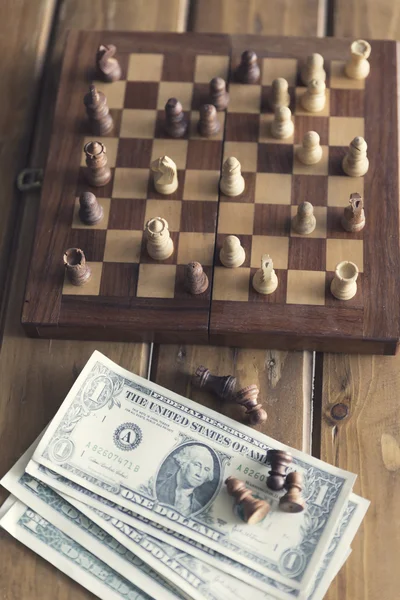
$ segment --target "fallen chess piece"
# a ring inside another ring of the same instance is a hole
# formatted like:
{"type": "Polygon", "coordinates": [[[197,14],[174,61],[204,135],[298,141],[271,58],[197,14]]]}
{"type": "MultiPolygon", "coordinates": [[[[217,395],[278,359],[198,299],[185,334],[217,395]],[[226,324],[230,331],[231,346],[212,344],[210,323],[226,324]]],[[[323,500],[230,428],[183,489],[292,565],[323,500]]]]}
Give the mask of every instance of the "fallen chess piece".
{"type": "Polygon", "coordinates": [[[252,426],[262,425],[267,419],[267,413],[262,407],[262,405],[257,403],[259,392],[258,388],[254,383],[242,389],[236,394],[235,399],[236,403],[246,408],[246,413],[248,424],[252,426]]]}
{"type": "Polygon", "coordinates": [[[226,109],[229,103],[229,94],[226,89],[226,84],[225,80],[220,77],[215,77],[210,81],[209,88],[210,103],[214,105],[217,111],[222,111],[226,109]]]}
{"type": "Polygon", "coordinates": [[[278,285],[278,279],[274,269],[272,260],[268,254],[264,254],[261,259],[261,268],[257,270],[253,277],[252,282],[253,288],[259,293],[264,295],[268,295],[272,293],[277,289],[278,285]]]}
{"type": "Polygon", "coordinates": [[[68,280],[69,280],[72,285],[77,286],[82,286],[90,280],[91,276],[91,271],[89,265],[87,265],[84,253],[80,248],[69,248],[64,252],[63,260],[68,280]]]}
{"type": "Polygon", "coordinates": [[[330,288],[332,295],[339,300],[349,300],[355,296],[357,292],[357,280],[359,272],[357,265],[349,261],[342,261],[336,266],[334,279],[332,280],[330,288]]]}
{"type": "Polygon", "coordinates": [[[277,450],[269,450],[267,453],[267,459],[271,466],[267,480],[267,487],[272,490],[277,491],[284,489],[287,468],[292,463],[292,455],[288,452],[277,450]]]}
{"type": "Polygon", "coordinates": [[[192,379],[192,383],[196,388],[205,390],[213,393],[223,400],[233,400],[235,396],[236,378],[230,375],[226,376],[220,376],[212,375],[208,368],[199,365],[192,379]]]}
{"type": "Polygon", "coordinates": [[[254,84],[258,82],[260,77],[260,69],[258,65],[258,57],[254,51],[247,50],[242,53],[241,57],[241,61],[236,69],[235,73],[235,77],[238,82],[246,84],[254,84]]]}
{"type": "Polygon", "coordinates": [[[252,525],[258,523],[263,520],[270,510],[270,505],[264,500],[254,498],[253,493],[246,486],[244,482],[231,476],[224,481],[227,487],[228,494],[235,499],[235,505],[240,507],[239,514],[245,522],[252,525]]]}
{"type": "Polygon", "coordinates": [[[341,222],[344,229],[349,232],[359,232],[364,228],[365,224],[365,215],[363,205],[363,201],[359,193],[353,193],[350,195],[349,206],[345,206],[341,221],[341,222]]]}
{"type": "Polygon", "coordinates": [[[280,498],[279,504],[280,510],[290,513],[295,513],[302,512],[305,507],[305,502],[302,496],[303,478],[300,472],[295,471],[289,473],[286,478],[284,486],[287,491],[285,495],[280,498]]]}
{"type": "Polygon", "coordinates": [[[156,260],[160,261],[168,259],[174,253],[174,245],[170,235],[167,221],[159,216],[155,218],[151,219],[146,223],[147,245],[147,251],[150,257],[156,260]]]}
{"type": "Polygon", "coordinates": [[[358,177],[363,176],[367,173],[369,166],[369,161],[367,157],[367,144],[362,136],[356,136],[350,144],[347,152],[343,159],[342,164],[343,171],[350,177],[358,177]]]}
{"type": "Polygon", "coordinates": [[[88,168],[85,172],[86,179],[89,184],[95,187],[105,186],[110,181],[112,176],[110,168],[107,165],[106,147],[103,143],[96,141],[90,141],[84,145],[84,151],[86,158],[86,164],[88,168]]]}
{"type": "Polygon", "coordinates": [[[369,75],[370,69],[370,64],[367,59],[368,59],[371,53],[371,46],[366,40],[357,40],[352,43],[350,48],[351,56],[345,67],[345,73],[350,78],[360,80],[364,79],[369,75]]]}
{"type": "Polygon", "coordinates": [[[185,280],[184,284],[186,289],[190,294],[195,295],[201,294],[207,290],[209,285],[209,281],[207,276],[203,269],[202,265],[198,262],[191,262],[185,266],[185,280]]]}
{"type": "Polygon", "coordinates": [[[89,91],[84,98],[84,103],[89,120],[89,124],[93,135],[99,136],[103,136],[109,133],[114,128],[113,120],[110,114],[105,95],[96,89],[96,88],[93,84],[89,86],[89,91]]]}
{"type": "Polygon", "coordinates": [[[173,193],[177,190],[178,186],[177,167],[173,160],[167,156],[163,156],[153,161],[150,167],[153,174],[153,181],[155,189],[157,192],[163,195],[169,195],[173,193]]]}
{"type": "Polygon", "coordinates": [[[115,46],[110,44],[111,45],[100,45],[96,54],[96,66],[98,74],[105,82],[113,82],[118,81],[121,77],[121,68],[117,60],[114,56],[117,50],[115,46]]]}
{"type": "Polygon", "coordinates": [[[301,78],[303,83],[307,86],[311,80],[317,80],[325,82],[326,80],[326,73],[324,69],[324,61],[323,56],[318,53],[313,53],[307,57],[306,62],[301,71],[301,78]]]}

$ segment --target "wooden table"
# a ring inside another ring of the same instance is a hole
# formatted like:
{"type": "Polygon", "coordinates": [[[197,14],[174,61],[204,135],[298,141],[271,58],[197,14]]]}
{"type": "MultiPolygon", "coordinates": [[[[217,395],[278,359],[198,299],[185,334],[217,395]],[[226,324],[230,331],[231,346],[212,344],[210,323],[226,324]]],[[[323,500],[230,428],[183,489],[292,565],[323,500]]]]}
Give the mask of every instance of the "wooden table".
{"type": "MultiPolygon", "coordinates": [[[[316,36],[330,35],[371,38],[400,38],[400,18],[396,3],[390,0],[339,0],[328,5],[320,0],[109,0],[2,0],[3,16],[0,25],[3,93],[0,98],[2,142],[0,167],[3,193],[0,197],[0,291],[4,330],[0,359],[0,477],[10,468],[55,413],[75,378],[93,350],[97,348],[125,367],[222,412],[225,407],[190,387],[190,375],[198,364],[203,363],[219,374],[234,373],[243,384],[257,383],[261,389],[261,400],[269,415],[264,431],[283,442],[313,453],[327,461],[359,474],[355,490],[373,502],[353,545],[353,553],[331,587],[327,597],[331,600],[393,600],[398,597],[400,584],[398,557],[400,549],[400,524],[397,493],[400,489],[400,368],[400,358],[333,355],[187,346],[157,346],[152,349],[143,344],[102,343],[34,340],[25,338],[19,323],[24,286],[39,196],[36,192],[18,196],[14,188],[15,175],[23,166],[43,166],[49,141],[49,112],[53,106],[66,30],[70,28],[216,32],[316,36]],[[342,420],[335,420],[333,407],[339,403],[346,404],[349,414],[342,420]]],[[[7,600],[77,600],[94,597],[3,532],[0,536],[0,598],[7,600]]],[[[2,489],[0,502],[7,496],[2,489]]]]}

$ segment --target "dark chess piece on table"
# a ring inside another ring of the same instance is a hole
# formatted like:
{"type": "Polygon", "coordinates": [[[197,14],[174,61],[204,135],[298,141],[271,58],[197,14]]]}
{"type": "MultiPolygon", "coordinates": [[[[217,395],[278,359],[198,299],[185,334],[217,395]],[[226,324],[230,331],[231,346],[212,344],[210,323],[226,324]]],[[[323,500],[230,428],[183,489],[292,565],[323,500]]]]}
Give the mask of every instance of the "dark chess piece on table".
{"type": "Polygon", "coordinates": [[[342,218],[342,225],[345,230],[349,232],[359,232],[364,228],[365,224],[365,214],[363,206],[363,200],[359,193],[353,193],[350,195],[349,206],[345,206],[342,218]]]}
{"type": "Polygon", "coordinates": [[[226,83],[223,78],[218,77],[214,77],[210,82],[210,88],[209,93],[210,99],[210,103],[215,106],[217,111],[222,111],[226,109],[228,105],[229,101],[229,94],[226,90],[226,83]]]}
{"type": "Polygon", "coordinates": [[[248,84],[252,84],[257,83],[260,77],[260,69],[258,65],[258,59],[256,53],[253,51],[248,50],[243,52],[241,56],[241,61],[236,70],[235,74],[236,80],[242,83],[248,84]]]}
{"type": "Polygon", "coordinates": [[[96,89],[96,87],[92,84],[89,89],[89,91],[84,98],[84,102],[89,120],[91,130],[94,135],[103,136],[109,133],[113,128],[113,120],[109,112],[105,95],[96,89]]]}
{"type": "Polygon", "coordinates": [[[88,168],[84,173],[89,184],[96,187],[105,186],[111,179],[111,171],[109,167],[107,167],[107,162],[106,149],[103,143],[96,141],[91,141],[84,145],[84,150],[86,157],[86,163],[88,168]]]}
{"type": "Polygon", "coordinates": [[[269,450],[267,453],[267,459],[271,466],[270,474],[267,480],[267,485],[270,490],[278,491],[284,488],[287,468],[292,463],[292,457],[290,453],[279,450],[269,450]]]}
{"type": "Polygon", "coordinates": [[[303,478],[301,472],[292,472],[287,475],[284,487],[288,491],[285,495],[281,497],[279,504],[281,510],[285,512],[294,513],[302,512],[305,507],[305,502],[302,496],[303,478]]]}
{"type": "Polygon", "coordinates": [[[200,107],[200,118],[198,124],[198,131],[201,136],[206,138],[211,137],[217,134],[220,130],[220,123],[218,119],[217,110],[213,104],[205,104],[200,107]]]}
{"type": "Polygon", "coordinates": [[[200,294],[206,291],[209,285],[209,281],[207,276],[203,269],[202,265],[197,262],[192,262],[186,265],[185,272],[185,287],[189,293],[195,295],[200,294]]]}
{"type": "Polygon", "coordinates": [[[270,505],[265,500],[255,499],[251,491],[246,486],[244,482],[231,476],[226,479],[225,483],[227,487],[228,494],[234,498],[237,505],[240,505],[243,511],[243,516],[246,523],[255,524],[263,520],[270,510],[270,505]]]}
{"type": "Polygon", "coordinates": [[[85,256],[82,250],[77,248],[68,248],[64,254],[63,260],[68,279],[72,285],[81,286],[85,284],[91,277],[91,271],[86,262],[85,256]]]}
{"type": "Polygon", "coordinates": [[[188,124],[185,117],[181,103],[175,98],[170,98],[167,102],[165,106],[165,130],[167,134],[171,137],[175,138],[179,138],[184,136],[187,130],[188,124]]]}
{"type": "Polygon", "coordinates": [[[94,225],[102,220],[104,211],[102,207],[97,200],[94,194],[90,192],[83,192],[80,196],[79,200],[80,204],[79,217],[82,223],[86,225],[94,225]]]}
{"type": "Polygon", "coordinates": [[[247,386],[241,390],[236,394],[235,401],[246,408],[246,414],[248,417],[248,421],[250,425],[255,426],[264,423],[267,419],[267,413],[262,407],[262,405],[257,403],[257,399],[259,394],[259,388],[254,384],[247,386]]]}
{"type": "Polygon", "coordinates": [[[236,378],[232,376],[216,376],[211,374],[209,370],[203,366],[199,366],[194,375],[192,380],[194,386],[200,389],[204,389],[215,394],[223,400],[232,400],[234,397],[234,392],[236,385],[236,378]]]}
{"type": "Polygon", "coordinates": [[[96,67],[98,76],[106,82],[113,82],[118,81],[121,77],[121,68],[118,62],[114,57],[116,53],[116,46],[109,44],[111,45],[100,45],[96,54],[96,67]]]}

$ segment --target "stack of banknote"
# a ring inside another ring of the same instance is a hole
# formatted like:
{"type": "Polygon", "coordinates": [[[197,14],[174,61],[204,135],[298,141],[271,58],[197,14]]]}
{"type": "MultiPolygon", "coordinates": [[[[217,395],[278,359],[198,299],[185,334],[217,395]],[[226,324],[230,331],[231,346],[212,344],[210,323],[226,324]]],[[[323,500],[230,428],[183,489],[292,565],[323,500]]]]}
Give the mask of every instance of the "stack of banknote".
{"type": "Polygon", "coordinates": [[[123,369],[96,351],[91,357],[54,418],[41,436],[0,482],[12,494],[0,509],[0,526],[31,549],[103,600],[140,599],[171,600],[178,598],[217,600],[321,599],[351,551],[350,545],[370,503],[351,492],[356,476],[298,451],[123,369]],[[279,499],[283,493],[269,490],[266,484],[269,468],[266,452],[271,449],[290,451],[294,457],[290,468],[303,474],[306,509],[296,515],[279,511],[279,499]],[[242,520],[240,508],[228,494],[224,482],[229,475],[244,481],[255,497],[267,500],[272,509],[260,523],[251,526],[242,520]]]}

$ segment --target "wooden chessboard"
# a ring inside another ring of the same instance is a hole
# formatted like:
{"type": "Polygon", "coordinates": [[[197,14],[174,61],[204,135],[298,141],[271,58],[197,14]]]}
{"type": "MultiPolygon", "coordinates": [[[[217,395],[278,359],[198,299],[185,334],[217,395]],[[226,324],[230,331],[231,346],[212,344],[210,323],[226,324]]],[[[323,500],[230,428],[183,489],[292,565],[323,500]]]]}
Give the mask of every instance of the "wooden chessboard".
{"type": "Polygon", "coordinates": [[[47,166],[22,318],[27,333],[32,336],[89,339],[142,340],[177,343],[213,343],[238,346],[395,354],[400,336],[399,301],[399,183],[398,178],[397,43],[372,41],[370,77],[360,82],[343,76],[343,67],[352,40],[283,38],[189,34],[71,32],[66,48],[47,166]],[[91,138],[82,101],[93,75],[95,52],[100,43],[115,43],[123,74],[120,82],[95,84],[106,95],[115,123],[114,131],[104,138],[113,179],[103,188],[91,188],[85,183],[83,145],[91,138]],[[314,51],[324,55],[327,74],[327,102],[323,112],[313,115],[302,110],[298,99],[304,91],[299,75],[304,59],[314,51]],[[209,80],[218,75],[229,81],[230,103],[226,114],[220,113],[221,133],[213,139],[200,138],[196,131],[199,106],[207,101],[209,80]],[[293,139],[277,141],[268,134],[272,115],[268,102],[272,80],[282,76],[289,81],[295,131],[293,139]],[[159,215],[168,220],[175,248],[173,256],[159,265],[147,255],[142,234],[146,220],[159,215]],[[334,299],[329,290],[336,264],[343,260],[355,261],[360,271],[357,296],[346,302],[334,299]],[[177,192],[167,197],[155,192],[150,175],[150,162],[165,153],[177,163],[179,183],[177,192]],[[366,137],[370,167],[363,178],[350,178],[343,173],[340,163],[349,143],[357,134],[366,137]],[[62,256],[68,247],[82,248],[93,272],[89,283],[79,288],[65,281],[62,256]],[[237,156],[247,185],[242,195],[231,199],[219,193],[218,185],[223,158],[237,156]],[[164,105],[171,95],[180,99],[189,122],[188,134],[176,141],[164,135],[164,105]],[[264,252],[272,256],[279,282],[277,291],[266,297],[255,292],[250,283],[264,252]],[[367,222],[363,231],[355,235],[344,231],[339,220],[352,192],[363,195],[367,222]],[[258,85],[244,85],[234,82],[233,72],[244,49],[256,50],[262,74],[258,85]],[[317,165],[306,167],[298,162],[293,151],[309,129],[319,132],[324,157],[317,165]],[[77,215],[79,193],[93,190],[104,207],[104,219],[95,227],[82,226],[77,215]],[[184,265],[192,260],[200,261],[209,276],[210,286],[206,293],[192,297],[183,288],[184,265]],[[237,235],[246,251],[246,262],[238,269],[226,269],[218,259],[223,240],[229,234],[237,235]],[[297,205],[306,199],[313,204],[318,226],[310,236],[299,236],[291,230],[291,220],[297,205]]]}

